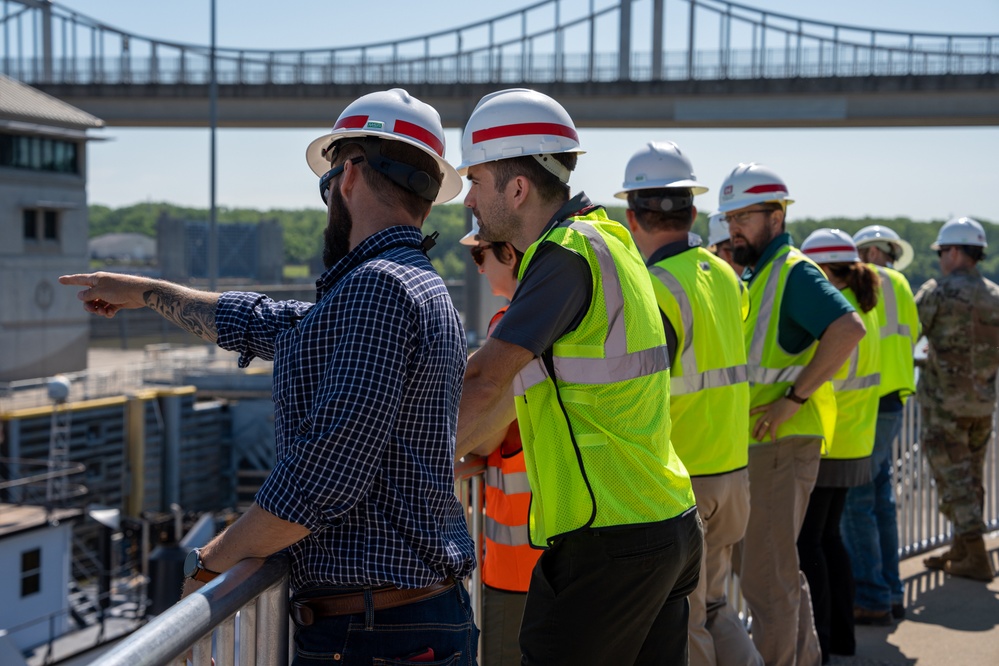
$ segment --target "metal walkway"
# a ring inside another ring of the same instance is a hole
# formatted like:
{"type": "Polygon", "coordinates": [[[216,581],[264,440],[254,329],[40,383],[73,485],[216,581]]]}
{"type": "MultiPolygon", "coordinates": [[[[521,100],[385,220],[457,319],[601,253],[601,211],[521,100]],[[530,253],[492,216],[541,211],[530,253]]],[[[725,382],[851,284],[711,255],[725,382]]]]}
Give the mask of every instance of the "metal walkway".
{"type": "MultiPolygon", "coordinates": [[[[557,96],[581,126],[790,127],[900,125],[999,125],[999,35],[958,35],[915,33],[834,24],[765,11],[723,0],[541,0],[523,8],[452,29],[387,42],[306,50],[215,48],[214,71],[219,87],[219,121],[222,126],[291,127],[325,125],[338,104],[371,90],[401,85],[438,107],[447,125],[460,126],[481,94],[501,87],[530,86],[557,96]]],[[[2,0],[0,7],[0,72],[45,90],[118,126],[206,126],[212,52],[210,46],[166,41],[135,34],[44,0],[2,0]]]]}

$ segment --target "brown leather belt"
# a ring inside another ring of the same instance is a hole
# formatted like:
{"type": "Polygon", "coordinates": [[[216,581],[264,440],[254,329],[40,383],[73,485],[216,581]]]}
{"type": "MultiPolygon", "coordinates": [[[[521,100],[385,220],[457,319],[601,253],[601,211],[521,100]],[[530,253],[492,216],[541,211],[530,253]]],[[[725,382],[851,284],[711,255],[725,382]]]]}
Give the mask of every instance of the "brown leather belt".
{"type": "MultiPolygon", "coordinates": [[[[309,626],[317,619],[321,618],[365,613],[365,591],[358,591],[334,595],[293,600],[290,604],[290,616],[300,626],[309,626]]],[[[424,588],[412,589],[387,588],[371,590],[374,611],[402,606],[424,600],[455,586],[455,579],[449,578],[424,588]]]]}

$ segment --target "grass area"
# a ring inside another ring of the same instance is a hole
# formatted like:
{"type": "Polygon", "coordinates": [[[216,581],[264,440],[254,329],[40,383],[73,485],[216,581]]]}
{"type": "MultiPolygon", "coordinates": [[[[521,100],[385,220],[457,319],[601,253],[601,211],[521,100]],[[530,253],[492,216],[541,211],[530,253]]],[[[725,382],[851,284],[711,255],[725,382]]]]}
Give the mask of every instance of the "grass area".
{"type": "Polygon", "coordinates": [[[310,277],[309,266],[306,264],[286,264],[283,268],[283,276],[286,280],[299,279],[304,279],[310,277]]]}

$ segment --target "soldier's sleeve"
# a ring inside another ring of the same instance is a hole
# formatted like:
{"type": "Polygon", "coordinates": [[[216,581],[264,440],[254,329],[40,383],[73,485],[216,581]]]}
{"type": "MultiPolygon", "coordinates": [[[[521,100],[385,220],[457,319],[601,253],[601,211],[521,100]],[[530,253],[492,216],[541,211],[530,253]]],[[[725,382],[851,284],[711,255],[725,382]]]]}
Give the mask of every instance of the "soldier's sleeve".
{"type": "Polygon", "coordinates": [[[936,319],[939,302],[939,290],[935,279],[930,279],[921,286],[915,297],[915,301],[917,308],[922,334],[929,336],[932,332],[933,325],[936,319]]]}

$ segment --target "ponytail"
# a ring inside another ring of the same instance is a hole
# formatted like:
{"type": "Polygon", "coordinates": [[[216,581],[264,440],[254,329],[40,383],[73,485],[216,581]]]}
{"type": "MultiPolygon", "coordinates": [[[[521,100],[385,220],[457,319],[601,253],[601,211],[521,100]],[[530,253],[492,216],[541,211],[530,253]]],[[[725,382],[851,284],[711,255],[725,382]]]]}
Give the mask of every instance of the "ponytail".
{"type": "Polygon", "coordinates": [[[827,267],[833,275],[844,282],[854,293],[862,311],[866,313],[875,308],[877,304],[879,287],[881,282],[880,278],[876,271],[862,262],[828,264],[827,267]]]}

